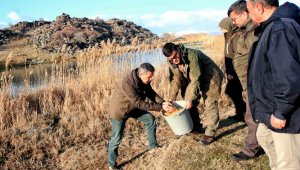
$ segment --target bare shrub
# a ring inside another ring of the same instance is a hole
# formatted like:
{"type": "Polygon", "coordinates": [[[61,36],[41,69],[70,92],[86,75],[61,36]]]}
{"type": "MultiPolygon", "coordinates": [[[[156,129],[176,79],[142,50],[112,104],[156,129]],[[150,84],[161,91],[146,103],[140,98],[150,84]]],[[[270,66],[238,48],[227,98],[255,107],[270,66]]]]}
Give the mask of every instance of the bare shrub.
{"type": "Polygon", "coordinates": [[[92,30],[89,30],[85,31],[85,32],[87,36],[89,41],[93,41],[94,40],[99,36],[99,32],[92,30]]]}
{"type": "Polygon", "coordinates": [[[161,36],[162,40],[169,42],[172,42],[177,38],[175,34],[167,33],[163,33],[161,36]]]}
{"type": "Polygon", "coordinates": [[[75,33],[82,31],[82,29],[80,28],[71,27],[67,27],[65,28],[61,31],[59,32],[61,32],[61,36],[67,38],[71,38],[69,39],[73,38],[75,33]]]}
{"type": "Polygon", "coordinates": [[[86,42],[88,36],[86,32],[78,32],[74,34],[74,39],[77,41],[82,42],[86,42]]]}
{"type": "Polygon", "coordinates": [[[62,32],[55,32],[52,34],[52,38],[55,40],[58,40],[62,38],[61,33],[62,32]]]}

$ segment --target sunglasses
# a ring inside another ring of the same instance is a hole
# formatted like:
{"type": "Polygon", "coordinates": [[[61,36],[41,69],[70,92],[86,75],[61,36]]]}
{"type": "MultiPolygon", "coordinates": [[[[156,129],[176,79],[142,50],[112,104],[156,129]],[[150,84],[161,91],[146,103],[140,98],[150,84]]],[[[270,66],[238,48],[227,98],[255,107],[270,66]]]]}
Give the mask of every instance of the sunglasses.
{"type": "Polygon", "coordinates": [[[173,56],[167,57],[167,60],[170,61],[174,60],[175,59],[179,58],[179,53],[177,51],[173,56]]]}
{"type": "Polygon", "coordinates": [[[231,18],[232,21],[235,22],[236,22],[237,19],[241,17],[242,13],[235,18],[231,18]]]}

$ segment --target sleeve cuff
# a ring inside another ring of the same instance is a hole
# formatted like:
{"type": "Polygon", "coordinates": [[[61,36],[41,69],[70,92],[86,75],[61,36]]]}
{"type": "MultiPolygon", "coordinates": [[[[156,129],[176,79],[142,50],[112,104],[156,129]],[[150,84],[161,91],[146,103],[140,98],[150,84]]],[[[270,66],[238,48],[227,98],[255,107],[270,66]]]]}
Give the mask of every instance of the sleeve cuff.
{"type": "Polygon", "coordinates": [[[282,114],[278,112],[280,111],[275,111],[274,116],[277,118],[282,120],[286,120],[286,118],[282,115],[280,115],[282,114]]]}

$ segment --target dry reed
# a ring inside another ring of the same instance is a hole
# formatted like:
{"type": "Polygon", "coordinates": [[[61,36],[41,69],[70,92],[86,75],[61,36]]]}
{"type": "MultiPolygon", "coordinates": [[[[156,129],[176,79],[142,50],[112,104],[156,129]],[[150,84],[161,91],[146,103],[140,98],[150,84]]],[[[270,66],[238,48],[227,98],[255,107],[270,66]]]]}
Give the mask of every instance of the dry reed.
{"type": "MultiPolygon", "coordinates": [[[[115,64],[111,57],[126,54],[129,59],[137,56],[136,50],[145,51],[152,49],[156,50],[162,46],[163,42],[159,41],[152,44],[135,44],[131,46],[119,47],[114,41],[106,43],[102,42],[100,48],[91,48],[77,55],[78,68],[72,75],[61,67],[56,70],[53,66],[53,73],[48,84],[33,92],[25,91],[16,96],[9,96],[9,89],[2,87],[0,91],[0,165],[1,169],[53,169],[107,169],[107,146],[111,128],[108,121],[109,117],[106,111],[107,106],[110,101],[110,97],[115,85],[125,72],[133,68],[133,64],[127,62],[115,64]]],[[[193,169],[193,167],[210,166],[197,161],[213,162],[211,169],[221,168],[226,169],[238,168],[243,170],[252,166],[246,163],[238,164],[232,162],[228,163],[228,159],[214,158],[220,153],[212,148],[204,148],[197,145],[194,137],[184,137],[177,139],[159,113],[153,112],[157,119],[157,133],[158,141],[164,146],[152,155],[147,154],[126,164],[125,162],[139,153],[147,150],[147,139],[142,123],[129,119],[126,125],[124,138],[119,149],[120,153],[118,163],[123,162],[125,169],[193,169]],[[208,154],[203,159],[203,154],[208,154]]],[[[154,88],[161,96],[165,96],[168,83],[168,73],[166,65],[162,63],[156,67],[156,75],[152,84],[154,88]]],[[[208,42],[207,48],[212,48],[211,56],[218,64],[222,64],[222,48],[216,47],[218,40],[208,42]]],[[[232,152],[236,147],[229,141],[238,139],[231,137],[224,139],[232,152]]],[[[217,141],[218,149],[225,150],[226,146],[220,145],[217,141]]],[[[158,56],[152,56],[154,63],[158,56]]],[[[238,142],[243,141],[240,136],[238,142]]],[[[50,77],[46,71],[45,76],[50,77]]],[[[219,131],[229,130],[225,128],[219,131]]]]}

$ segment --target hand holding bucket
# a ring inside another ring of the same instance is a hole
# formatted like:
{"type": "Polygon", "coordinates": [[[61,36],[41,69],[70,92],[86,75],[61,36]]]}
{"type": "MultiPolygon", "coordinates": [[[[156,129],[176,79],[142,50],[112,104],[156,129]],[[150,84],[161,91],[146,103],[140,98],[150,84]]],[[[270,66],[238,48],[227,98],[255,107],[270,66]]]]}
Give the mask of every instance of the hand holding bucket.
{"type": "MultiPolygon", "coordinates": [[[[172,103],[176,108],[176,111],[173,113],[172,114],[168,113],[166,115],[166,111],[162,110],[160,114],[164,117],[174,133],[177,135],[182,135],[190,132],[193,128],[193,122],[190,115],[189,111],[186,108],[185,110],[186,104],[186,102],[184,101],[176,101],[172,103]]],[[[169,106],[167,107],[171,107],[173,106],[169,106]]]]}

